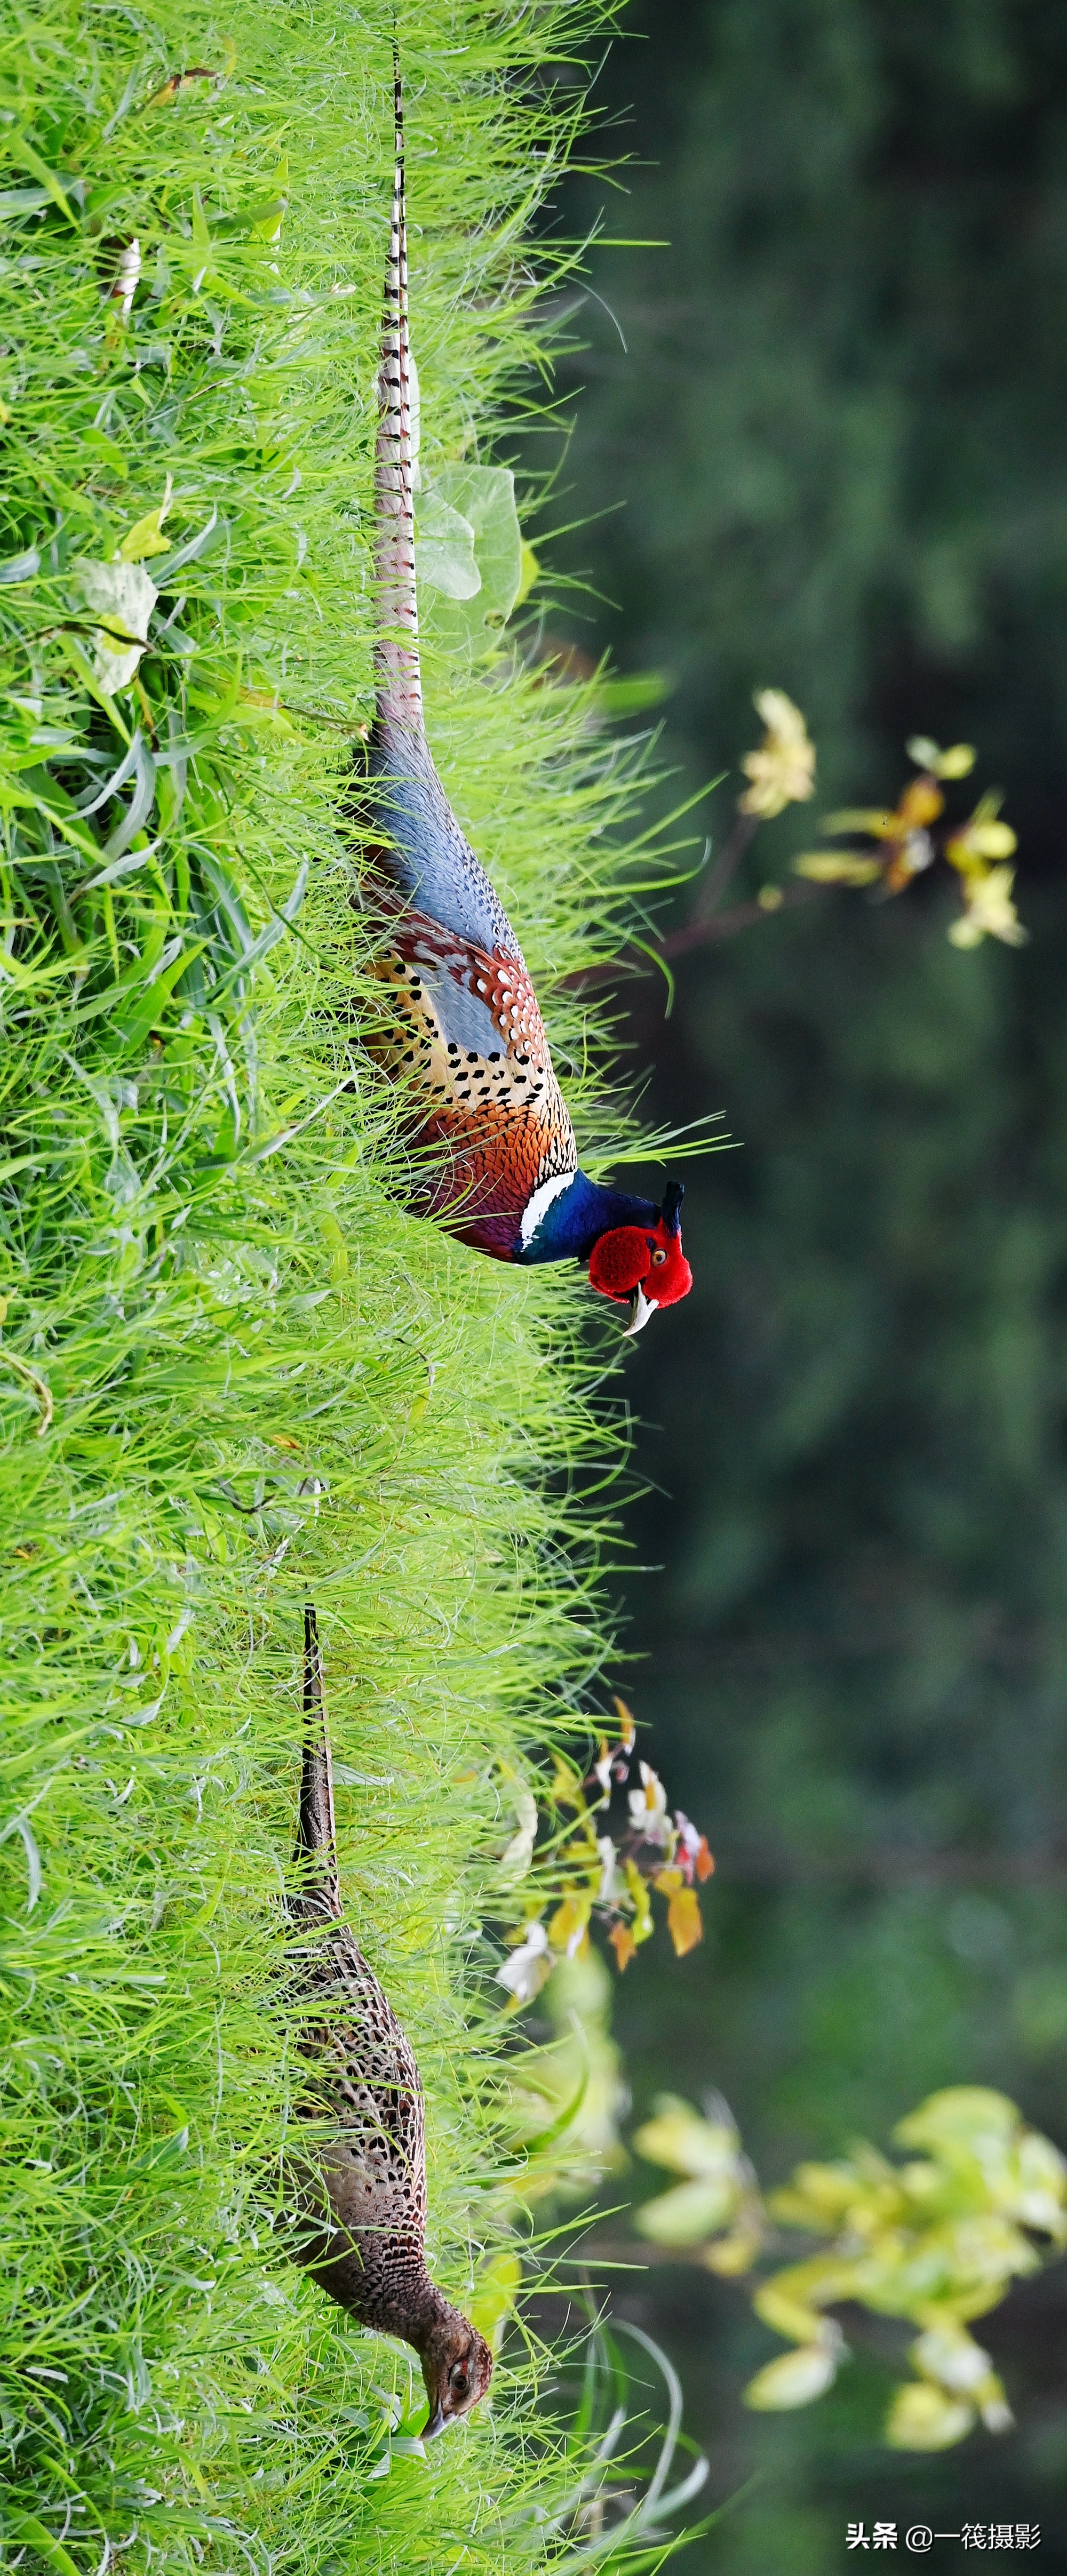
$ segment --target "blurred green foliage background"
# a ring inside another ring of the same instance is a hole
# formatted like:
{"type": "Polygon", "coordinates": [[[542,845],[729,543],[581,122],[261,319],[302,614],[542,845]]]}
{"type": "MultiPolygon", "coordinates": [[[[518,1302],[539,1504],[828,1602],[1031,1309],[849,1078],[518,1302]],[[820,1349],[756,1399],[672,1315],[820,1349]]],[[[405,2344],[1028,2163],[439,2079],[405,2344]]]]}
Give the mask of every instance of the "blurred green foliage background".
{"type": "MultiPolygon", "coordinates": [[[[658,1941],[620,1988],[617,2022],[640,2115],[657,2089],[722,2088],[766,2183],[864,2133],[877,2139],[934,2086],[992,2083],[1067,2147],[1067,1382],[1067,910],[1063,858],[1067,736],[1067,14],[1046,0],[635,0],[597,89],[631,163],[622,197],[593,180],[573,184],[566,221],[672,245],[596,251],[586,303],[564,389],[585,388],[548,516],[585,521],[555,549],[575,583],[546,621],[585,653],[669,676],[665,743],[687,789],[731,772],[700,813],[718,843],[730,826],[740,757],[760,736],[750,692],[772,682],[802,705],[819,748],[818,801],[761,832],[742,891],[784,876],[825,806],[896,798],[907,733],[975,741],[1021,839],[1018,900],[1031,945],[961,956],[945,942],[950,896],[923,884],[895,905],[835,894],[680,959],[673,1016],[655,979],[623,984],[636,1066],[655,1061],[651,1105],[680,1120],[717,1108],[740,1149],[693,1166],[685,1219],[696,1292],[634,1347],[640,1469],[656,1489],[631,1518],[630,1642],[648,1659],[627,1684],[652,1758],[718,1853],[704,1948],[678,1966],[658,1941]]],[[[716,2494],[758,2482],[683,2566],[738,2576],[823,2576],[847,2565],[846,2519],[917,2521],[1040,2521],[1046,2565],[1067,2547],[1067,2268],[1020,2289],[982,2330],[1020,2417],[1016,2434],[910,2462],[876,2446],[900,2338],[857,2318],[853,2364],[819,2408],[775,2421],[743,2413],[741,2383],[776,2348],[739,2288],[667,2263],[615,2291],[616,2306],[662,2338],[685,2372],[690,2428],[711,2449],[716,2494]]],[[[932,2564],[972,2563],[947,2541],[932,2564]]]]}

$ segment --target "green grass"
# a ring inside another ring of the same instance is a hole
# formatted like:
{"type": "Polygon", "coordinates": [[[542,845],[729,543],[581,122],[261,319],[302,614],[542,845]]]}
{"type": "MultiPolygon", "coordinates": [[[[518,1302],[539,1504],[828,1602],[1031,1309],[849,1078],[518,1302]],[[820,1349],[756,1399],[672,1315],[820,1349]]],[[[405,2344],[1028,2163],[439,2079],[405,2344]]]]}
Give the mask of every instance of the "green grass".
{"type": "MultiPolygon", "coordinates": [[[[424,2460],[388,2453],[381,2426],[420,2397],[401,2352],[360,2333],[290,2265],[274,2228],[276,2173],[293,2078],[277,1976],[295,1801],[302,1599],[311,1586],[324,1639],[347,1905],[417,2046],[429,2100],[433,2262],[461,2301],[512,2212],[501,2143],[497,1947],[480,1926],[506,1909],[493,1864],[514,1828],[510,1788],[546,1741],[581,1723],[607,1650],[600,1580],[624,1445],[601,1382],[617,1330],[567,1274],[508,1273],[403,1216],[390,1189],[404,1155],[395,1110],[357,1044],[367,954],[337,802],[355,726],[371,709],[368,550],[376,336],[391,169],[389,8],[128,6],[8,6],[0,87],[10,159],[3,185],[3,770],[0,1446],[4,2148],[0,2413],[8,2552],[60,2569],[141,2566],[516,2568],[591,2540],[569,2537],[576,2434],[562,2432],[518,2341],[491,2408],[424,2460]],[[162,598],[135,687],[111,700],[97,687],[77,559],[103,560],[164,499],[181,575],[148,558],[162,598]],[[143,279],[129,323],[101,291],[136,233],[143,279]],[[148,107],[166,76],[194,63],[229,76],[148,107]],[[91,807],[138,732],[138,767],[91,807]]],[[[426,450],[468,455],[528,396],[534,286],[523,237],[574,127],[574,92],[525,77],[610,13],[443,0],[400,13],[409,109],[412,300],[426,450]]],[[[428,657],[429,722],[450,795],[516,918],[541,989],[611,943],[626,899],[618,846],[634,776],[589,730],[589,694],[539,687],[508,643],[476,670],[428,657]]],[[[592,1154],[627,1147],[581,1005],[563,995],[551,1018],[592,1154]]]]}

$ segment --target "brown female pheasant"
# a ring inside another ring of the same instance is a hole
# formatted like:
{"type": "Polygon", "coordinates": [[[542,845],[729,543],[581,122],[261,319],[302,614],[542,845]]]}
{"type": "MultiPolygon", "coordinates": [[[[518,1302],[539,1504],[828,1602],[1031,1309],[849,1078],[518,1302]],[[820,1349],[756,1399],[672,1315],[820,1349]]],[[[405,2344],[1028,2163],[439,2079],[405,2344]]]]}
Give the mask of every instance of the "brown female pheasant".
{"type": "Polygon", "coordinates": [[[415,2348],[422,2365],[431,2410],[421,2438],[433,2438],[485,2397],[494,2364],[488,2344],[433,2283],[425,2264],[426,2176],[423,2096],[415,2057],[378,1981],[343,1919],[336,1852],[331,1766],[323,1700],[321,1655],[315,1613],[310,1603],[305,1611],[303,1768],[296,1853],[300,1881],[288,1904],[297,1939],[289,1985],[301,2008],[300,2050],[315,2072],[300,2108],[316,2124],[314,2150],[296,2160],[289,2195],[295,2201],[294,2252],[330,2296],[368,2328],[400,2337],[415,2348]]]}
{"type": "Polygon", "coordinates": [[[631,1332],[688,1292],[693,1280],[680,1243],[680,1187],[669,1188],[661,1205],[595,1184],[579,1170],[573,1128],[557,1082],[536,997],[515,934],[484,871],[451,812],[433,761],[423,721],[415,568],[402,97],[398,65],[395,71],[395,168],[381,361],[376,480],[375,565],[380,630],[376,646],[376,712],[356,806],[369,843],[364,899],[384,930],[377,968],[387,988],[381,1028],[372,1041],[381,1061],[405,1086],[413,1112],[413,1142],[433,1148],[432,1173],[410,1202],[419,1214],[438,1214],[465,1242],[498,1259],[524,1264],[578,1258],[596,1290],[632,1306],[631,1332]]]}

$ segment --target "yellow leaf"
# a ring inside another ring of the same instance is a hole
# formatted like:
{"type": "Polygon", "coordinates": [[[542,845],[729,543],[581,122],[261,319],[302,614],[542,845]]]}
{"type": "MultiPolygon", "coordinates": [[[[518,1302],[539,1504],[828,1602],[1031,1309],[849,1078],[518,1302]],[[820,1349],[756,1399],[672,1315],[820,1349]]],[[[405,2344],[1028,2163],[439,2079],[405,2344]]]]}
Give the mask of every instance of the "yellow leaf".
{"type": "Polygon", "coordinates": [[[171,541],[161,535],[162,522],[170,508],[173,488],[172,477],[168,474],[163,498],[154,510],[137,521],[122,541],[119,548],[119,559],[128,563],[134,563],[171,550],[171,541]]]}
{"type": "Polygon", "coordinates": [[[574,1957],[582,1946],[591,1912],[592,1899],[588,1894],[573,1892],[565,1895],[547,1927],[550,1946],[559,1954],[574,1957]]]}
{"type": "Polygon", "coordinates": [[[889,818],[890,825],[895,827],[891,837],[900,838],[934,820],[943,811],[944,799],[940,789],[928,779],[919,778],[911,781],[903,791],[895,816],[889,818]]]}
{"type": "Polygon", "coordinates": [[[584,1803],[581,1779],[571,1764],[557,1753],[555,1757],[554,1775],[550,1787],[550,1795],[556,1806],[570,1806],[579,1809],[584,1803]]]}
{"type": "Polygon", "coordinates": [[[643,2204],[635,2214],[639,2231],[654,2242],[673,2246],[699,2244],[710,2236],[732,2216],[736,2197],[736,2175],[728,2164],[715,2175],[694,2178],[643,2204]]]}
{"type": "Polygon", "coordinates": [[[470,2321],[489,2343],[494,2351],[498,2349],[504,2325],[515,2306],[522,2279],[521,2259],[515,2251],[505,2247],[479,2265],[468,2307],[470,2321]]]}
{"type": "Polygon", "coordinates": [[[815,883],[861,886],[875,882],[881,873],[882,861],[848,852],[821,852],[805,852],[794,861],[794,873],[815,883]]]}
{"type": "Polygon", "coordinates": [[[624,1868],[627,1889],[635,1907],[635,1916],[632,1928],[635,1944],[640,1944],[651,1936],[654,1925],[647,1882],[631,1857],[626,1857],[624,1868]]]}
{"type": "Polygon", "coordinates": [[[908,2383],[897,2391],[884,2427],[884,2438],[891,2447],[920,2451],[940,2450],[956,2443],[970,2431],[976,2419],[972,2406],[943,2392],[929,2383],[908,2383]]]}
{"type": "Polygon", "coordinates": [[[655,2116],[641,2127],[633,2140],[637,2153],[649,2161],[696,2179],[735,2171],[741,2145],[736,2129],[728,2118],[711,2122],[696,2113],[684,2099],[669,2094],[656,2097],[655,2116]]]}
{"type": "Polygon", "coordinates": [[[896,822],[897,817],[886,808],[873,809],[840,809],[822,817],[822,827],[831,834],[859,830],[880,838],[885,836],[896,822]]]}
{"type": "Polygon", "coordinates": [[[852,2166],[810,2163],[799,2166],[794,2173],[793,2186],[773,2191],[768,2203],[775,2218],[787,2225],[795,2225],[810,2231],[833,2233],[845,2223],[860,2197],[860,2184],[852,2166]]]}
{"type": "Polygon", "coordinates": [[[770,2362],[748,2384],[743,2393],[746,2405],[758,2410],[784,2410],[807,2404],[825,2393],[835,2379],[839,2353],[833,2345],[813,2342],[770,2362]]]}
{"type": "Polygon", "coordinates": [[[1017,849],[1017,836],[1011,827],[998,819],[976,816],[959,832],[952,835],[945,841],[945,857],[963,873],[982,871],[986,862],[1010,858],[1017,849]]]}
{"type": "Polygon", "coordinates": [[[613,1705],[619,1720],[621,1745],[623,1752],[628,1754],[633,1748],[636,1738],[636,1724],[631,1711],[623,1699],[616,1694],[613,1698],[613,1705]]]}
{"type": "Polygon", "coordinates": [[[668,1927],[677,1957],[684,1956],[703,1939],[703,1928],[699,1902],[694,1890],[683,1886],[671,1895],[667,1917],[668,1927]]]}
{"type": "Polygon", "coordinates": [[[999,2383],[993,2377],[990,2356],[967,2331],[966,2327],[949,2318],[925,2330],[912,2346],[909,2356],[920,2375],[952,2395],[979,2404],[988,2390],[1003,2395],[999,2383]]]}
{"type": "Polygon", "coordinates": [[[934,765],[936,776],[946,780],[959,779],[969,774],[974,765],[976,754],[975,747],[962,743],[951,747],[939,754],[934,765]]]}
{"type": "Polygon", "coordinates": [[[725,2278],[736,2278],[749,2269],[762,2244],[763,2231],[756,2211],[746,2220],[743,2216],[735,2228],[703,2249],[701,2259],[706,2268],[725,2278]]]}
{"type": "Polygon", "coordinates": [[[532,545],[523,540],[521,552],[521,573],[519,587],[514,604],[515,608],[521,606],[531,591],[540,576],[541,568],[539,559],[532,545]]]}
{"type": "Polygon", "coordinates": [[[1014,871],[1006,865],[968,872],[963,879],[965,911],[949,928],[947,935],[951,943],[962,949],[975,948],[987,936],[993,936],[1012,946],[1024,945],[1029,935],[1018,919],[1012,896],[1014,871]]]}
{"type": "Polygon", "coordinates": [[[609,1936],[609,1942],[615,1953],[618,1970],[622,1973],[636,1954],[637,1944],[632,1931],[625,1922],[619,1921],[613,1926],[609,1936]]]}
{"type": "Polygon", "coordinates": [[[162,536],[159,526],[159,512],[153,512],[138,522],[128,534],[120,548],[121,559],[130,562],[135,562],[164,553],[171,550],[171,541],[162,536]]]}
{"type": "Polygon", "coordinates": [[[909,739],[906,746],[909,757],[921,768],[939,779],[956,780],[968,775],[974,765],[976,754],[975,747],[961,742],[943,751],[932,738],[917,736],[909,739]]]}

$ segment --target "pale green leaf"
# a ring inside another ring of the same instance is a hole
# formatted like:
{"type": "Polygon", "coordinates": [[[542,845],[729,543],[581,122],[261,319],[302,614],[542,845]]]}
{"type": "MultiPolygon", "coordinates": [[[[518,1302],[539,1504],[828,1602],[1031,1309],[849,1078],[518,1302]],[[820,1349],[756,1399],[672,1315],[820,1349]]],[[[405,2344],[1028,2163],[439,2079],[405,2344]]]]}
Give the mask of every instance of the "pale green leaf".
{"type": "Polygon", "coordinates": [[[421,499],[416,528],[415,559],[418,580],[443,594],[448,600],[467,602],[482,590],[482,576],[475,558],[475,532],[471,523],[442,497],[438,486],[426,487],[421,499]]]}
{"type": "Polygon", "coordinates": [[[483,651],[510,615],[520,595],[523,577],[522,537],[515,503],[513,474],[507,468],[464,466],[449,467],[434,481],[433,494],[470,525],[473,535],[474,562],[479,576],[479,589],[468,598],[433,602],[434,628],[455,647],[483,651]]]}

